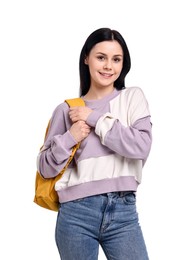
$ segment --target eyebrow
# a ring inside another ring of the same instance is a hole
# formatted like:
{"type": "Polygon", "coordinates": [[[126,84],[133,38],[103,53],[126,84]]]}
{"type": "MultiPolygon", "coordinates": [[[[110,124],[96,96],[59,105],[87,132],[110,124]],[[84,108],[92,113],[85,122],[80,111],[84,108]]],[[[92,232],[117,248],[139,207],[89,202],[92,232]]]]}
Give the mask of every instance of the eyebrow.
{"type": "MultiPolygon", "coordinates": [[[[116,57],[120,56],[118,57],[123,57],[123,55],[121,54],[116,54],[112,56],[116,57]]],[[[106,54],[101,52],[97,52],[96,54],[98,54],[102,55],[107,56],[106,54]]]]}

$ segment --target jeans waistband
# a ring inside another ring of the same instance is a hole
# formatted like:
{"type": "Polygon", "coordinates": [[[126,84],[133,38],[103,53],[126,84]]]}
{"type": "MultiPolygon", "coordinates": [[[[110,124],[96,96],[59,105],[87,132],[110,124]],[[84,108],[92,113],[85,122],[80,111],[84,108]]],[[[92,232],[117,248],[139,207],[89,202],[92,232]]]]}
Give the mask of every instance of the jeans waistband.
{"type": "Polygon", "coordinates": [[[131,194],[135,194],[135,191],[121,191],[117,192],[112,192],[101,194],[103,196],[108,196],[106,197],[113,196],[124,197],[126,195],[131,194]]]}

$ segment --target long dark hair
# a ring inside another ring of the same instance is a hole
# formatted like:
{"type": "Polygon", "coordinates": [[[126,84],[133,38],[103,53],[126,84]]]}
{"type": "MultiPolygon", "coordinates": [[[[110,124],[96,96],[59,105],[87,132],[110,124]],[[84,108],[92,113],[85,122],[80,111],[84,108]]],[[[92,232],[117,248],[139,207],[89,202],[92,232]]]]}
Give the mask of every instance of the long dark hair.
{"type": "Polygon", "coordinates": [[[80,96],[82,95],[86,95],[90,87],[90,75],[88,65],[85,64],[85,59],[89,54],[92,48],[98,43],[104,41],[110,41],[115,40],[121,45],[123,52],[124,57],[123,58],[123,67],[121,73],[119,77],[114,83],[114,87],[118,90],[124,89],[125,87],[125,78],[130,69],[131,65],[131,63],[129,51],[126,43],[124,39],[120,33],[118,31],[109,29],[110,28],[101,28],[96,30],[92,33],[89,36],[86,40],[84,44],[80,54],[79,65],[80,87],[80,96]]]}

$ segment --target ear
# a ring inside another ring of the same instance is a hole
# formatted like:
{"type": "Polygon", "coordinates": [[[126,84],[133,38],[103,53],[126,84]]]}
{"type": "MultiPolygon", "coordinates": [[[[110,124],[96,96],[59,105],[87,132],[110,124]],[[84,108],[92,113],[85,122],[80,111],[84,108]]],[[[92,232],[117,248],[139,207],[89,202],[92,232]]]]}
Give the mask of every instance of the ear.
{"type": "Polygon", "coordinates": [[[85,57],[84,62],[87,66],[88,64],[88,59],[89,58],[85,57]]]}

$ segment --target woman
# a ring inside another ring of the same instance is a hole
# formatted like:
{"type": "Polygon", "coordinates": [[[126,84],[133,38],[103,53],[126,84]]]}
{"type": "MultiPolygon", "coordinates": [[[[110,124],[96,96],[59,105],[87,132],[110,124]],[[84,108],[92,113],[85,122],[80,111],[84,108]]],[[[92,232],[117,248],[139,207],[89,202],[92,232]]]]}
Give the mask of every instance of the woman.
{"type": "Polygon", "coordinates": [[[65,165],[71,153],[72,147],[81,141],[80,149],[76,152],[74,161],[56,184],[55,188],[58,193],[60,204],[56,227],[56,243],[62,260],[96,260],[98,257],[99,243],[103,249],[107,259],[120,260],[147,260],[148,256],[136,209],[136,195],[137,187],[141,183],[142,169],[150,151],[152,140],[150,114],[147,101],[141,89],[137,87],[125,88],[125,78],[130,69],[130,55],[125,41],[119,32],[108,28],[102,28],[95,31],[87,38],[80,55],[80,96],[84,99],[86,106],[69,108],[65,102],[57,106],[53,113],[48,134],[44,144],[44,148],[38,157],[38,170],[46,179],[56,176],[65,165]]]}

